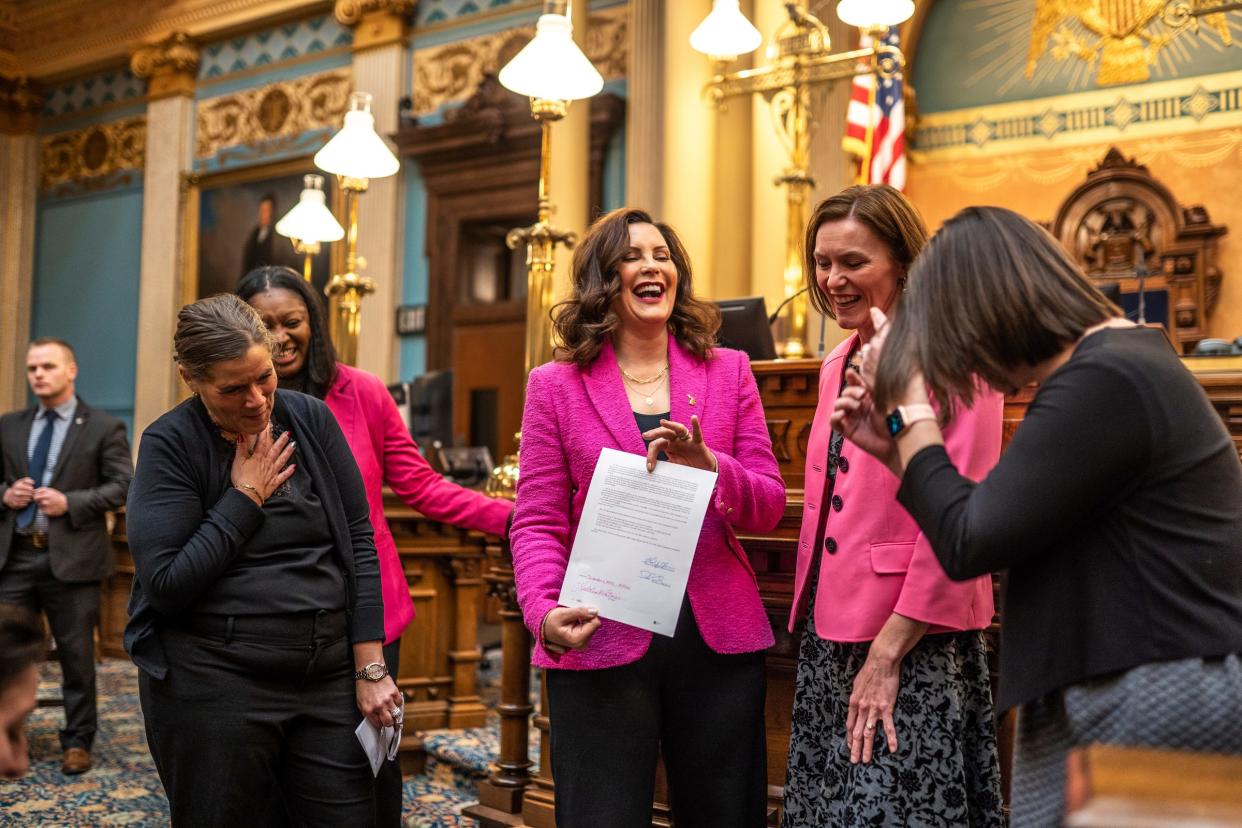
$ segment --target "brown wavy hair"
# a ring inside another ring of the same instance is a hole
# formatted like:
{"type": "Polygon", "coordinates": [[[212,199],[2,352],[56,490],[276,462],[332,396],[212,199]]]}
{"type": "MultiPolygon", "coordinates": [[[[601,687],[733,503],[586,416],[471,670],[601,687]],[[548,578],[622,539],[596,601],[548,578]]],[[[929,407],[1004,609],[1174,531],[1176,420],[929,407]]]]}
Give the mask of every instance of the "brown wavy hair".
{"type": "Polygon", "coordinates": [[[807,226],[804,247],[804,274],[810,300],[817,311],[831,318],[836,318],[827,297],[823,295],[816,281],[814,251],[818,231],[824,223],[852,218],[867,226],[886,246],[907,275],[914,260],[927,244],[928,235],[923,219],[915,206],[898,190],[886,184],[851,186],[824,200],[816,208],[807,226]]]}
{"type": "Polygon", "coordinates": [[[999,391],[1010,391],[1010,373],[1018,367],[1038,365],[1078,340],[1086,329],[1121,314],[1120,310],[1101,294],[1063,246],[1043,228],[1011,210],[994,207],[968,207],[946,222],[916,260],[901,312],[895,316],[878,365],[874,396],[883,411],[897,404],[912,375],[920,369],[934,397],[942,402],[941,421],[948,422],[957,406],[969,406],[980,389],[979,379],[999,391]]]}
{"type": "Polygon", "coordinates": [[[589,229],[574,251],[572,262],[572,296],[554,306],[551,313],[558,360],[586,368],[597,358],[604,343],[622,323],[613,306],[621,290],[618,266],[630,248],[629,225],[642,223],[651,224],[662,234],[678,274],[673,310],[668,323],[670,332],[681,346],[702,360],[710,357],[720,325],[720,315],[715,305],[693,297],[691,265],[684,246],[674,230],[667,224],[653,220],[647,212],[634,208],[622,207],[601,216],[589,229]]]}

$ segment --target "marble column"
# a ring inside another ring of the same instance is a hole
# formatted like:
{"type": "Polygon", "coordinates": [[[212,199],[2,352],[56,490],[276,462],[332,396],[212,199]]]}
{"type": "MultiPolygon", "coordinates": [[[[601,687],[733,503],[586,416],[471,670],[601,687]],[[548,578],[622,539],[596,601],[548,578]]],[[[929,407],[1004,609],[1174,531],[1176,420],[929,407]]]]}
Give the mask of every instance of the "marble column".
{"type": "Polygon", "coordinates": [[[3,93],[0,97],[0,378],[0,412],[24,407],[26,400],[24,360],[30,329],[39,157],[39,140],[35,132],[42,98],[28,81],[0,78],[3,93]]]}
{"type": "Polygon", "coordinates": [[[186,302],[182,277],[182,177],[192,166],[194,111],[193,95],[198,64],[198,48],[184,33],[175,33],[165,40],[134,53],[130,66],[135,75],[148,80],[146,156],[143,177],[143,207],[134,418],[134,449],[143,430],[178,400],[179,379],[173,359],[172,341],[178,309],[186,302]]]}
{"type": "Polygon", "coordinates": [[[629,10],[630,44],[627,87],[626,166],[626,203],[647,210],[658,218],[663,218],[664,85],[665,81],[664,0],[630,0],[629,10]]]}
{"type": "MultiPolygon", "coordinates": [[[[399,342],[395,330],[395,311],[401,300],[400,229],[403,225],[403,183],[399,174],[388,179],[372,179],[359,202],[358,252],[366,267],[360,272],[376,281],[376,292],[363,299],[357,365],[391,383],[399,378],[399,342]]],[[[354,28],[353,89],[372,94],[372,109],[377,133],[386,139],[397,129],[399,100],[402,94],[406,44],[410,18],[417,4],[412,0],[336,0],[335,13],[338,21],[354,28]]]]}

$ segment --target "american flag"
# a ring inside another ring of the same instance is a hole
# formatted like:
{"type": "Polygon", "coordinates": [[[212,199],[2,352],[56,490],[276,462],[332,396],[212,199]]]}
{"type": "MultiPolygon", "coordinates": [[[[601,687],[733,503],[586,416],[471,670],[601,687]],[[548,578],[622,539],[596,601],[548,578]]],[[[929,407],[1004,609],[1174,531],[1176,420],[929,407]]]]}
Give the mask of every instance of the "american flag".
{"type": "MultiPolygon", "coordinates": [[[[903,86],[901,76],[880,79],[877,91],[877,76],[872,73],[856,75],[848,108],[846,133],[843,143],[844,150],[860,158],[859,183],[887,183],[898,189],[903,189],[906,181],[906,163],[904,143],[905,122],[904,117],[903,86]]],[[[898,31],[891,27],[881,42],[896,47],[898,43],[898,31]]],[[[871,36],[863,34],[860,45],[863,49],[872,45],[871,36]]]]}

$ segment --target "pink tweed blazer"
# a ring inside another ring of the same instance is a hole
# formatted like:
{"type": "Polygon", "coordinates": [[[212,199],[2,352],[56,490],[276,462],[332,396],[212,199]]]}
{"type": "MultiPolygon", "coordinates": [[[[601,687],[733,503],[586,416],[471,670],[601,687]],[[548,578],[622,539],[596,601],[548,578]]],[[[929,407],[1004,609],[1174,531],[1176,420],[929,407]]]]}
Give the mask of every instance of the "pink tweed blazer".
{"type": "Polygon", "coordinates": [[[447,481],[428,464],[406,427],[387,388],[376,375],[339,363],[335,380],[324,400],[338,421],[361,472],[367,496],[380,568],[385,624],[385,643],[395,641],[415,615],[405,575],[383,509],[382,487],[385,483],[407,504],[434,520],[503,537],[511,505],[508,501],[492,499],[447,481]]]}
{"type": "MultiPolygon", "coordinates": [[[[808,443],[803,520],[799,540],[794,593],[789,629],[807,612],[808,576],[816,555],[821,564],[814,609],[816,633],[823,639],[846,642],[871,641],[893,612],[929,624],[929,633],[978,629],[988,626],[994,613],[991,577],[986,575],[963,582],[950,581],[936,558],[928,539],[896,499],[899,481],[884,465],[846,439],[831,501],[826,499],[827,461],[831,429],[830,418],[840,387],[848,355],[859,339],[856,334],[834,349],[822,366],[818,402],[808,443]],[[830,539],[834,551],[825,551],[830,539]]],[[[1003,397],[989,388],[977,396],[971,409],[959,412],[944,433],[946,451],[962,474],[977,481],[983,478],[999,459],[1003,397]]]]}
{"type": "MultiPolygon", "coordinates": [[[[785,491],[772,450],[757,386],[745,354],[717,347],[709,360],[698,360],[669,337],[671,419],[688,425],[692,414],[699,415],[705,442],[719,460],[719,478],[700,536],[687,585],[688,600],[704,642],[718,653],[740,653],[761,650],[774,643],[771,627],[760,600],[755,574],[733,531],[766,532],[774,528],[785,510],[785,491]]],[[[556,606],[572,543],[599,453],[605,447],[642,455],[647,452],[630,406],[611,343],[586,371],[568,363],[552,362],[533,370],[528,381],[522,431],[519,480],[511,540],[515,576],[524,620],[538,642],[544,616],[556,606]]],[[[599,669],[635,662],[647,651],[653,633],[606,619],[585,649],[553,658],[536,642],[533,662],[538,666],[571,669],[599,669]]]]}

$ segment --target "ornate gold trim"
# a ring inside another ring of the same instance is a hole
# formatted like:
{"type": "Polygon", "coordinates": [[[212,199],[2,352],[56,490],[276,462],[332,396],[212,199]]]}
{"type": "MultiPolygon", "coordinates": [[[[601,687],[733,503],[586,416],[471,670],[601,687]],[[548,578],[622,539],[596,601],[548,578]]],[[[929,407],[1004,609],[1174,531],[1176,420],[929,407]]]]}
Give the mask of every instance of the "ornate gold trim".
{"type": "Polygon", "coordinates": [[[146,120],[146,115],[48,136],[41,142],[40,187],[44,191],[63,184],[102,178],[124,170],[142,169],[145,163],[146,120]]]}
{"type": "Polygon", "coordinates": [[[200,58],[199,47],[186,32],[177,31],[158,42],[139,49],[133,54],[130,64],[131,70],[136,77],[148,79],[148,100],[155,100],[176,95],[193,95],[200,58]]]}
{"type": "Polygon", "coordinates": [[[254,145],[298,135],[311,130],[339,125],[344,115],[352,85],[352,71],[344,68],[202,100],[197,103],[195,158],[203,159],[215,156],[222,150],[241,145],[254,145]]]}
{"type": "MultiPolygon", "coordinates": [[[[494,75],[534,34],[534,26],[525,26],[442,45],[415,50],[413,56],[413,115],[418,116],[433,113],[448,103],[462,102],[475,94],[484,74],[494,75]]],[[[605,78],[612,79],[626,76],[628,64],[628,6],[615,6],[590,15],[586,34],[584,51],[605,78]]]]}
{"type": "Polygon", "coordinates": [[[335,0],[334,9],[334,14],[338,22],[346,26],[354,26],[361,22],[366,15],[373,14],[382,14],[405,18],[412,16],[417,7],[417,0],[335,0]]]}
{"type": "Polygon", "coordinates": [[[44,96],[38,87],[26,76],[8,77],[0,76],[0,134],[29,134],[35,132],[38,124],[40,112],[44,103],[44,96]]]}

